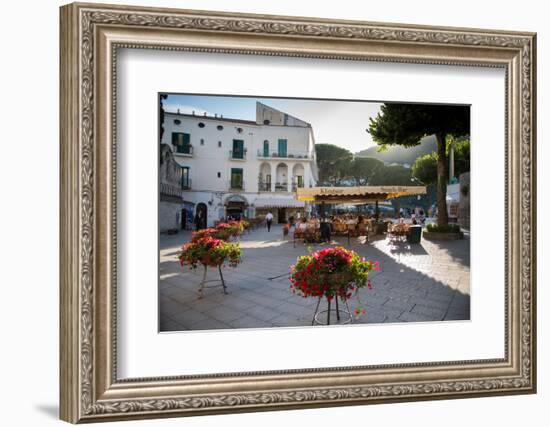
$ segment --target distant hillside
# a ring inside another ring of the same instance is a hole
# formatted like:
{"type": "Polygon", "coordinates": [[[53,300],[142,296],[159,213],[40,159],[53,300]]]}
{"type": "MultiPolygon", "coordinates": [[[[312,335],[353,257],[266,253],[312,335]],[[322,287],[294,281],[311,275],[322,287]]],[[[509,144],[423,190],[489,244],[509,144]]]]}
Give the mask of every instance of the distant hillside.
{"type": "Polygon", "coordinates": [[[437,150],[437,144],[434,136],[430,136],[422,139],[422,143],[415,147],[407,148],[397,145],[393,146],[389,146],[387,150],[382,152],[378,152],[379,147],[375,146],[356,153],[356,156],[361,157],[372,157],[384,162],[391,163],[408,164],[412,165],[418,157],[425,155],[437,150]]]}

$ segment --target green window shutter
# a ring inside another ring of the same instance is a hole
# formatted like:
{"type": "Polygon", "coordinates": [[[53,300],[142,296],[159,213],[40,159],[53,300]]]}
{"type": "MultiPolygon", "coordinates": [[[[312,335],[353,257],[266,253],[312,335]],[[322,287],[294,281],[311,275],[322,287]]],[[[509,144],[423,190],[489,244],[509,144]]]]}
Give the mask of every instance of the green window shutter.
{"type": "Polygon", "coordinates": [[[269,141],[265,140],[263,144],[263,156],[265,157],[269,157],[269,141]]]}
{"type": "Polygon", "coordinates": [[[182,152],[186,154],[191,154],[190,134],[186,133],[183,133],[182,136],[182,152]]]}
{"type": "Polygon", "coordinates": [[[231,187],[234,188],[242,188],[243,184],[243,169],[241,168],[232,168],[231,171],[231,187]]]}
{"type": "Polygon", "coordinates": [[[285,139],[278,139],[278,155],[281,157],[286,157],[287,155],[287,140],[285,139]]]}
{"type": "Polygon", "coordinates": [[[244,158],[244,140],[240,140],[234,139],[233,142],[233,150],[232,154],[233,158],[237,158],[240,159],[244,158]]]}
{"type": "Polygon", "coordinates": [[[172,132],[172,143],[176,148],[176,153],[183,153],[190,154],[190,134],[186,133],[176,132],[172,132]]]}

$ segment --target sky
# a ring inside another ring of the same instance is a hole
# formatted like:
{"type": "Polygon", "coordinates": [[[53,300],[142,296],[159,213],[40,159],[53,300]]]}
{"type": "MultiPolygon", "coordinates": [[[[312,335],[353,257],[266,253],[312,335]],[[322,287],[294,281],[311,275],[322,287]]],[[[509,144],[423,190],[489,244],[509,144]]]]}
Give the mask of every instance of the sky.
{"type": "Polygon", "coordinates": [[[375,145],[370,135],[367,131],[370,117],[375,117],[382,104],[373,102],[357,101],[339,101],[311,100],[280,98],[267,98],[245,97],[200,95],[168,95],[167,99],[163,101],[165,111],[187,113],[204,114],[205,111],[208,115],[220,114],[227,118],[250,120],[255,120],[256,108],[256,100],[311,124],[315,135],[316,143],[329,143],[343,147],[355,153],[375,145]]]}

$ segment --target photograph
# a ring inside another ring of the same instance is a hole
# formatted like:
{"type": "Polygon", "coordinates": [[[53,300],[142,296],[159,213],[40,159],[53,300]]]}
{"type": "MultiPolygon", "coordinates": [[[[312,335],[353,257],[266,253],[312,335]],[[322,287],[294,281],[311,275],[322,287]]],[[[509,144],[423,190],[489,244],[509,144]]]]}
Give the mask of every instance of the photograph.
{"type": "MultiPolygon", "coordinates": [[[[369,422],[419,418],[428,403],[445,418],[455,405],[466,405],[461,426],[480,418],[470,403],[482,396],[504,420],[525,420],[525,414],[509,399],[518,394],[540,410],[537,394],[540,324],[537,247],[546,242],[537,230],[538,197],[537,118],[545,116],[537,96],[540,41],[536,23],[508,10],[509,21],[494,26],[494,7],[456,8],[452,13],[434,4],[428,16],[406,2],[383,13],[354,4],[300,9],[294,2],[274,8],[200,5],[200,10],[170,2],[163,6],[75,3],[64,5],[49,18],[43,8],[34,14],[60,31],[42,31],[56,46],[36,50],[60,77],[56,84],[40,84],[59,101],[59,121],[51,117],[56,105],[35,116],[59,135],[59,147],[38,161],[55,172],[59,194],[55,225],[26,229],[55,234],[58,261],[51,259],[55,245],[45,244],[47,256],[36,259],[59,274],[59,290],[31,300],[58,314],[52,322],[60,349],[35,365],[54,375],[60,419],[72,423],[120,421],[202,416],[202,420],[249,417],[255,426],[261,414],[314,413],[322,408],[367,405],[369,422]]],[[[37,213],[19,202],[11,203],[21,218],[37,213]]],[[[11,177],[26,177],[14,153],[11,177]]],[[[15,294],[8,319],[21,319],[15,294]]],[[[14,94],[11,102],[49,98],[14,94]]],[[[37,204],[20,185],[11,185],[16,193],[37,204]]],[[[17,267],[12,282],[17,284],[26,268],[17,267]]],[[[11,108],[19,119],[30,121],[21,108],[11,108]]],[[[52,203],[57,197],[38,191],[52,203]]],[[[32,139],[43,150],[44,140],[32,139]]],[[[36,411],[45,412],[45,400],[36,411]]]]}
{"type": "Polygon", "coordinates": [[[316,327],[414,322],[470,321],[470,105],[405,103],[368,100],[291,98],[166,92],[158,94],[158,134],[159,332],[288,327],[316,327]]]}

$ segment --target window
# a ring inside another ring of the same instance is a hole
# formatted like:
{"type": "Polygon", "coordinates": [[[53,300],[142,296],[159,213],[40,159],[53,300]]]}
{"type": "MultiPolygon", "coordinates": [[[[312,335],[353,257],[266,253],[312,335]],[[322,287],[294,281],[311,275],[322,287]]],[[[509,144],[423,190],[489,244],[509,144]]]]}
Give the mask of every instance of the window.
{"type": "Polygon", "coordinates": [[[174,119],[174,124],[179,125],[181,124],[181,120],[177,119],[174,119]]]}
{"type": "Polygon", "coordinates": [[[217,172],[217,177],[220,178],[221,178],[221,172],[217,172]]]}
{"type": "Polygon", "coordinates": [[[232,153],[231,157],[235,159],[243,159],[244,157],[244,140],[240,140],[234,139],[233,142],[233,146],[232,153]]]}
{"type": "Polygon", "coordinates": [[[266,174],[265,178],[266,184],[267,185],[269,185],[270,187],[271,183],[271,174],[266,174]]]}
{"type": "Polygon", "coordinates": [[[269,157],[269,142],[268,140],[264,140],[263,145],[263,156],[265,157],[269,157]]]}
{"type": "Polygon", "coordinates": [[[176,153],[191,154],[190,134],[186,133],[176,132],[172,132],[172,143],[176,148],[176,153]]]}
{"type": "Polygon", "coordinates": [[[218,141],[218,147],[220,147],[221,149],[222,145],[222,141],[218,141]]]}
{"type": "Polygon", "coordinates": [[[239,134],[243,132],[243,129],[239,127],[235,130],[237,130],[237,134],[238,132],[239,134]]]}
{"type": "Polygon", "coordinates": [[[204,139],[201,138],[200,141],[200,145],[204,145],[204,139]]]}
{"type": "Polygon", "coordinates": [[[265,125],[269,125],[270,123],[270,121],[266,119],[266,120],[263,121],[264,126],[265,125]]]}
{"type": "Polygon", "coordinates": [[[281,157],[287,157],[287,139],[278,139],[278,156],[281,157]]]}
{"type": "Polygon", "coordinates": [[[181,167],[182,171],[181,188],[185,190],[186,189],[190,189],[191,185],[189,167],[181,167]]]}
{"type": "Polygon", "coordinates": [[[232,168],[231,171],[231,188],[234,189],[242,189],[243,187],[243,169],[241,168],[232,168]]]}
{"type": "Polygon", "coordinates": [[[297,177],[296,175],[296,181],[297,187],[301,188],[305,187],[304,186],[303,176],[298,175],[297,177]]]}
{"type": "Polygon", "coordinates": [[[199,128],[204,128],[205,126],[206,125],[202,122],[199,122],[198,125],[199,128]]]}
{"type": "Polygon", "coordinates": [[[218,125],[217,128],[218,132],[219,131],[223,130],[223,126],[222,125],[218,125]]]}

